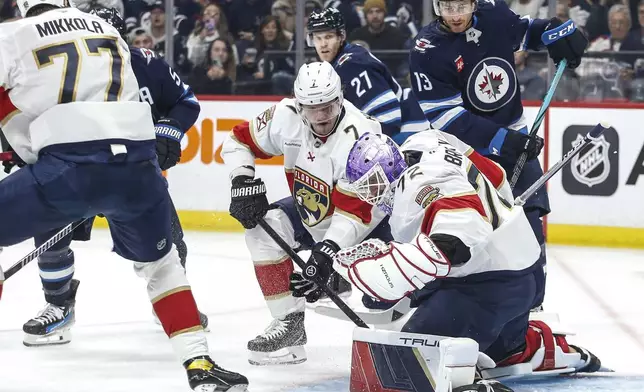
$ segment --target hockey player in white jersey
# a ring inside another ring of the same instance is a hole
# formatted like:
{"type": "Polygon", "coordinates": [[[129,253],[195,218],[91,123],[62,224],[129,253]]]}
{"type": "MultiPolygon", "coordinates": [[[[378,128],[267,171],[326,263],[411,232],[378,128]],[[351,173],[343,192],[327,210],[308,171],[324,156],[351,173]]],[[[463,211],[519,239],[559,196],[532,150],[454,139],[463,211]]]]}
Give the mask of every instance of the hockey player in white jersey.
{"type": "MultiPolygon", "coordinates": [[[[148,296],[177,355],[185,367],[190,387],[201,392],[246,390],[248,381],[244,376],[219,368],[209,356],[207,342],[191,290],[172,240],[169,195],[156,158],[155,131],[149,104],[139,102],[139,87],[131,66],[129,49],[117,30],[100,18],[69,7],[67,0],[25,0],[18,3],[23,19],[0,25],[0,124],[9,143],[27,165],[0,182],[0,242],[0,246],[11,246],[41,233],[102,213],[108,220],[116,254],[133,262],[136,273],[147,281],[148,296]]],[[[51,279],[66,271],[51,271],[51,279]]]]}
{"type": "MultiPolygon", "coordinates": [[[[589,351],[567,344],[565,334],[556,333],[543,321],[529,321],[530,310],[538,299],[538,262],[540,247],[522,208],[516,207],[509,201],[512,194],[501,167],[459,142],[458,146],[450,144],[440,132],[432,131],[413,135],[400,148],[385,135],[363,134],[349,152],[346,175],[352,190],[358,197],[390,214],[391,231],[395,241],[389,242],[373,239],[337,252],[334,268],[363,292],[380,301],[396,301],[409,295],[415,310],[402,327],[401,332],[446,337],[471,338],[488,359],[478,364],[497,376],[525,372],[560,372],[598,370],[599,362],[589,351]]],[[[357,367],[374,366],[363,357],[357,367]]],[[[506,387],[492,383],[493,390],[501,391],[506,387]]],[[[386,375],[378,374],[380,384],[387,379],[386,375]]],[[[471,385],[464,390],[479,390],[477,385],[471,385]]],[[[374,355],[376,362],[384,359],[374,355]]]]}
{"type": "Polygon", "coordinates": [[[321,292],[299,274],[293,274],[293,262],[256,223],[262,218],[293,248],[308,247],[313,251],[308,262],[330,266],[323,271],[328,279],[331,272],[331,257],[340,248],[354,245],[371,235],[384,240],[391,238],[384,212],[357,198],[351,191],[344,177],[346,160],[351,146],[364,132],[381,133],[381,126],[376,120],[366,116],[343,98],[340,79],[330,63],[315,62],[301,67],[294,85],[294,99],[285,99],[261,113],[251,121],[236,126],[223,144],[222,157],[231,170],[232,194],[230,212],[246,229],[246,242],[251,255],[258,281],[274,320],[265,332],[248,343],[251,364],[299,363],[306,360],[304,320],[305,299],[310,302],[318,300],[321,292]],[[256,158],[265,159],[273,156],[283,156],[287,181],[292,195],[269,206],[264,182],[255,176],[254,163],[256,158]]]}

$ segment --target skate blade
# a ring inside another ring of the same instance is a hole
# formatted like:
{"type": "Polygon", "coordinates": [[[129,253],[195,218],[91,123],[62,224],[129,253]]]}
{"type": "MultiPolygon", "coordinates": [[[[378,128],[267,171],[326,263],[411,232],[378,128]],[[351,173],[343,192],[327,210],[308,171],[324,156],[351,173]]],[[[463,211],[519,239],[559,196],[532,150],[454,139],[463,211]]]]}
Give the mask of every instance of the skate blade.
{"type": "Polygon", "coordinates": [[[36,335],[24,333],[23,344],[28,347],[32,347],[54,345],[59,345],[66,344],[70,342],[72,337],[70,329],[63,331],[56,331],[47,335],[36,335]]]}
{"type": "Polygon", "coordinates": [[[249,386],[246,384],[240,384],[232,386],[227,389],[221,389],[220,385],[214,384],[205,384],[197,386],[192,391],[199,392],[223,392],[221,391],[230,392],[246,392],[248,391],[247,387],[249,386]]]}
{"type": "Polygon", "coordinates": [[[250,355],[248,361],[251,365],[259,366],[278,365],[292,365],[305,362],[307,359],[305,350],[303,346],[296,346],[294,347],[288,347],[272,352],[261,352],[249,351],[250,355]]]}

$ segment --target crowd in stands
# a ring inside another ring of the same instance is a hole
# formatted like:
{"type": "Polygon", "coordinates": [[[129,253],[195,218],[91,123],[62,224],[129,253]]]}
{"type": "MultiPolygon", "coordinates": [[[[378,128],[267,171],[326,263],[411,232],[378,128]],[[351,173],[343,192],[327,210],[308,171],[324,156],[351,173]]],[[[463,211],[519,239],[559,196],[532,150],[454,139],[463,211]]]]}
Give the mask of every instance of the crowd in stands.
{"type": "MultiPolygon", "coordinates": [[[[385,63],[401,84],[406,85],[408,77],[407,54],[420,27],[424,0],[174,0],[173,63],[175,69],[198,94],[265,94],[290,95],[295,72],[295,42],[306,37],[295,37],[295,10],[297,1],[304,1],[306,15],[329,6],[337,7],[345,18],[349,41],[366,47],[385,63]]],[[[548,1],[556,1],[556,16],[563,20],[571,19],[584,30],[590,41],[586,58],[578,69],[566,72],[557,91],[557,100],[616,101],[644,101],[644,0],[507,0],[511,9],[520,15],[535,18],[548,18],[548,1]]],[[[97,6],[114,7],[120,11],[127,23],[129,44],[152,49],[163,57],[165,50],[166,30],[165,2],[160,0],[73,0],[76,7],[87,11],[97,6]]],[[[515,59],[523,99],[538,100],[542,98],[547,88],[547,55],[540,53],[516,52],[515,59]]],[[[0,21],[8,21],[19,17],[15,0],[1,0],[0,21]]],[[[316,54],[307,47],[306,61],[314,59],[316,54]]]]}

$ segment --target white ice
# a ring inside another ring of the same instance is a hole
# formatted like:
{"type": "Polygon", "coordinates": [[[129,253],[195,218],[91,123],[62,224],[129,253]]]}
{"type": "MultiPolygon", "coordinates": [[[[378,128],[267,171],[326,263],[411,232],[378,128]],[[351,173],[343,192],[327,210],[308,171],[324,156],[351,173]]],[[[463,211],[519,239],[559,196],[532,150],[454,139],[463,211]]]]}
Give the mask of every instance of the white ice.
{"type": "MultiPolygon", "coordinates": [[[[44,304],[36,262],[32,263],[6,282],[0,306],[0,391],[5,392],[126,392],[136,391],[175,392],[189,390],[184,371],[172,354],[170,345],[160,327],[153,323],[144,281],[135,276],[131,263],[110,252],[111,242],[106,231],[96,230],[90,243],[73,243],[76,256],[76,276],[81,282],[77,297],[77,323],[73,330],[73,340],[69,345],[29,348],[22,345],[22,324],[34,315],[44,304]]],[[[188,247],[188,274],[200,310],[209,315],[211,331],[208,336],[212,357],[223,366],[246,375],[250,379],[252,392],[285,391],[299,389],[318,390],[316,384],[345,385],[328,383],[348,378],[352,324],[307,312],[306,324],[309,343],[307,347],[308,361],[300,365],[275,367],[254,367],[247,363],[246,342],[263,330],[270,320],[241,234],[189,233],[185,234],[188,247]]],[[[562,321],[578,333],[570,341],[588,348],[598,355],[606,366],[630,374],[644,374],[644,252],[628,250],[550,246],[546,310],[560,313],[562,321]]],[[[4,250],[0,257],[4,269],[34,248],[30,241],[4,250]]]]}

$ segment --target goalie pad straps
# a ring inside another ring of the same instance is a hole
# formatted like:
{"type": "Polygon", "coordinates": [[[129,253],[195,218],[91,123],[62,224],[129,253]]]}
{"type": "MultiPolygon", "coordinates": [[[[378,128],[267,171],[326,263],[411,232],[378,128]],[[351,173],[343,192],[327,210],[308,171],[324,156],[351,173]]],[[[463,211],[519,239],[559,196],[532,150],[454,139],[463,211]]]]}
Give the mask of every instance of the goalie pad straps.
{"type": "Polygon", "coordinates": [[[339,264],[338,268],[355,286],[368,295],[381,301],[396,301],[405,296],[410,292],[419,289],[436,278],[447,276],[450,270],[450,263],[429,237],[422,233],[410,243],[391,242],[387,244],[379,240],[367,240],[356,246],[342,250],[336,255],[335,260],[339,264]]]}
{"type": "Polygon", "coordinates": [[[544,321],[529,321],[529,326],[526,335],[526,346],[524,350],[498,363],[496,367],[500,367],[529,362],[533,362],[533,371],[546,371],[561,368],[565,368],[567,364],[558,364],[556,360],[557,356],[557,347],[559,347],[564,354],[570,352],[565,336],[553,334],[552,330],[544,321]],[[536,358],[537,352],[543,348],[542,358],[536,358]]]}

